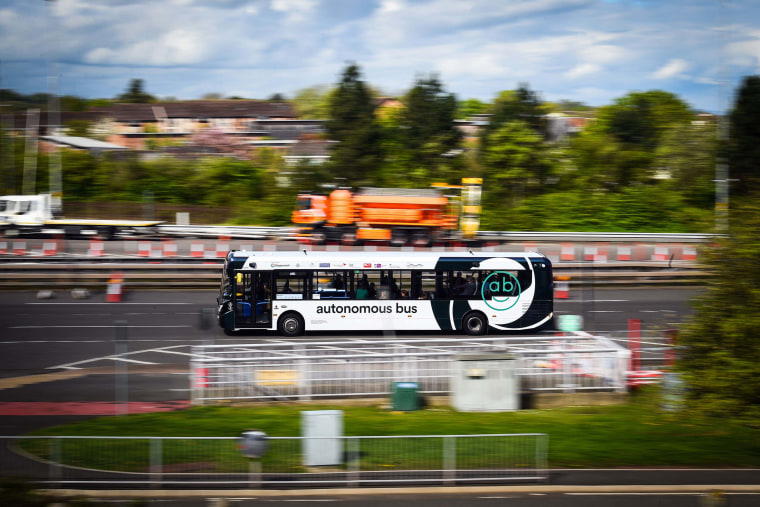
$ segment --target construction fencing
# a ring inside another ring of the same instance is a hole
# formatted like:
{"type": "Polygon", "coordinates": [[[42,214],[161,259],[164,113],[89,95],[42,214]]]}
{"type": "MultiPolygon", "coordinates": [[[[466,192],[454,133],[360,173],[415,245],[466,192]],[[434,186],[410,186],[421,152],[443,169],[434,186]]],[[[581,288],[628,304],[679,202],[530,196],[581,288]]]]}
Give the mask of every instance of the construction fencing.
{"type": "Polygon", "coordinates": [[[416,382],[420,395],[450,395],[452,373],[458,353],[510,353],[516,358],[518,378],[522,392],[625,391],[630,351],[606,338],[579,332],[565,336],[544,335],[464,339],[364,340],[279,342],[239,345],[202,345],[193,347],[191,366],[192,400],[194,404],[205,404],[223,400],[241,401],[268,400],[304,400],[350,397],[387,397],[394,382],[416,382]]]}
{"type": "Polygon", "coordinates": [[[55,487],[106,485],[113,488],[211,485],[215,487],[260,488],[286,486],[343,485],[351,487],[387,483],[451,484],[479,482],[542,481],[548,478],[547,461],[548,436],[544,434],[489,434],[485,435],[431,435],[312,437],[333,439],[342,450],[339,461],[329,466],[309,466],[304,454],[305,437],[267,437],[268,451],[259,459],[244,458],[239,448],[237,437],[121,437],[99,436],[0,436],[0,475],[37,481],[55,487]]]}

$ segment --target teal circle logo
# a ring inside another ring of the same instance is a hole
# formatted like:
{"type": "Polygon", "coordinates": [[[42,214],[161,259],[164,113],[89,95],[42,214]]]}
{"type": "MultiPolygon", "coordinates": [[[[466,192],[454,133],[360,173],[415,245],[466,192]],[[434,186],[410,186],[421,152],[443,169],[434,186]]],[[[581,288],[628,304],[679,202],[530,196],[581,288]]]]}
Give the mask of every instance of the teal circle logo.
{"type": "Polygon", "coordinates": [[[481,298],[489,308],[498,311],[505,311],[516,305],[521,295],[521,287],[519,282],[515,276],[509,272],[499,271],[495,271],[487,276],[484,281],[481,288],[481,298]],[[490,299],[485,296],[488,292],[490,299]]]}

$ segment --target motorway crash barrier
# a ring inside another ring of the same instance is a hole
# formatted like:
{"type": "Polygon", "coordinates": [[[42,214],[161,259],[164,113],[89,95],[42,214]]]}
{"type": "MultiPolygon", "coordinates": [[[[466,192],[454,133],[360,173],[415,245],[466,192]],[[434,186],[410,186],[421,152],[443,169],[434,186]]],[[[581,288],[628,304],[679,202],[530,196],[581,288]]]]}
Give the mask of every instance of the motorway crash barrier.
{"type": "MultiPolygon", "coordinates": [[[[33,262],[0,262],[0,288],[75,288],[79,287],[102,288],[108,281],[115,270],[123,273],[124,284],[131,288],[157,289],[166,288],[191,289],[205,289],[218,287],[223,263],[220,259],[210,263],[202,258],[195,261],[151,263],[146,260],[127,262],[52,262],[51,258],[40,259],[33,262]]],[[[554,265],[554,272],[558,280],[569,280],[568,292],[573,286],[592,284],[597,286],[636,285],[665,285],[684,284],[703,285],[711,274],[696,267],[681,267],[677,269],[668,269],[668,263],[633,263],[627,262],[591,266],[580,264],[554,265]]]]}

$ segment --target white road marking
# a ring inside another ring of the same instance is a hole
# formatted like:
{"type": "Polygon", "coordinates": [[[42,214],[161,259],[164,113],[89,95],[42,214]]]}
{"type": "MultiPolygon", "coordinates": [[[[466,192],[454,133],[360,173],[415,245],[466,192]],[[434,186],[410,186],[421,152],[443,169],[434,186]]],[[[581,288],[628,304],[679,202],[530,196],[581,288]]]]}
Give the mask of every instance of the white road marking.
{"type": "Polygon", "coordinates": [[[190,305],[194,303],[186,302],[121,302],[117,303],[107,302],[50,302],[46,303],[38,302],[27,302],[26,305],[43,305],[47,306],[60,305],[103,305],[114,306],[137,305],[149,305],[153,306],[160,305],[190,305]]]}
{"type": "MultiPolygon", "coordinates": [[[[43,329],[82,328],[115,328],[114,323],[109,325],[58,325],[20,326],[12,326],[7,329],[43,329]]],[[[148,325],[144,326],[140,325],[126,325],[125,327],[133,329],[138,328],[148,329],[153,328],[190,328],[195,326],[189,325],[148,325]]]]}

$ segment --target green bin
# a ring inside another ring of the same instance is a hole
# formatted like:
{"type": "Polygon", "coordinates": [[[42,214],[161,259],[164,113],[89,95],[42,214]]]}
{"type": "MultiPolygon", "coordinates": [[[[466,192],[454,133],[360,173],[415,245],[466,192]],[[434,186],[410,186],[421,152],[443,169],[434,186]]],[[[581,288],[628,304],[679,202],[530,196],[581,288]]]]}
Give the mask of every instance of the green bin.
{"type": "Polygon", "coordinates": [[[392,386],[392,398],[391,400],[392,410],[397,411],[411,411],[420,409],[420,398],[418,392],[419,387],[417,382],[394,382],[392,386]]]}

